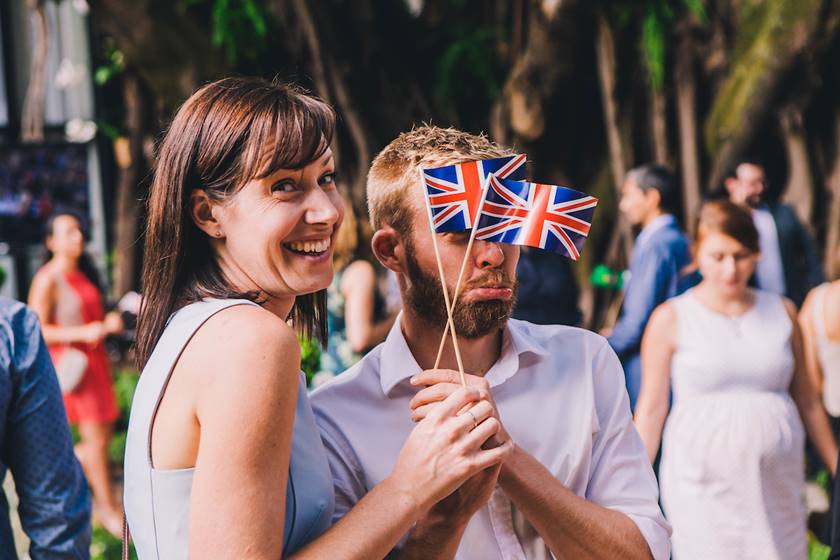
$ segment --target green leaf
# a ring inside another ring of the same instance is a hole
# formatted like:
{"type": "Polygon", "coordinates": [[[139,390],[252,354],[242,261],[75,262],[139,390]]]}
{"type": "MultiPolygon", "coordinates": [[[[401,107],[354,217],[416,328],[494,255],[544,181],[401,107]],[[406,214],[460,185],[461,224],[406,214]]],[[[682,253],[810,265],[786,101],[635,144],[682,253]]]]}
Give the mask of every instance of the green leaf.
{"type": "Polygon", "coordinates": [[[250,21],[254,32],[257,36],[261,37],[265,36],[267,27],[265,16],[262,13],[254,0],[243,0],[243,12],[248,20],[250,21]]]}
{"type": "Polygon", "coordinates": [[[114,74],[113,68],[109,66],[101,66],[96,69],[94,76],[94,80],[96,84],[101,86],[106,84],[111,79],[114,74]]]}
{"type": "Polygon", "coordinates": [[[643,21],[642,44],[649,73],[652,87],[656,89],[661,89],[664,83],[665,67],[665,27],[661,17],[657,10],[649,10],[643,21]]]}
{"type": "Polygon", "coordinates": [[[681,0],[684,6],[697,18],[699,22],[705,24],[708,20],[706,12],[702,2],[702,0],[681,0]]]}
{"type": "Polygon", "coordinates": [[[212,30],[211,41],[214,46],[222,46],[228,38],[229,30],[228,26],[229,20],[228,12],[229,0],[215,0],[212,12],[212,30]]]}

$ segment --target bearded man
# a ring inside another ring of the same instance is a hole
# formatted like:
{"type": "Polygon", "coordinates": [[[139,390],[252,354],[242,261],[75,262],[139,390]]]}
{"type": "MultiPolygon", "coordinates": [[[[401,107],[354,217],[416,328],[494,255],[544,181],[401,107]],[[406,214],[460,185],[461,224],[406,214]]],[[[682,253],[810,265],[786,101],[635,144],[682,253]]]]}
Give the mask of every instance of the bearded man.
{"type": "MultiPolygon", "coordinates": [[[[668,558],[670,528],[659,509],[657,484],[640,439],[633,426],[620,362],[603,337],[584,330],[566,326],[541,326],[510,319],[517,289],[515,273],[519,252],[518,246],[476,240],[468,256],[463,284],[453,316],[467,380],[495,403],[497,419],[502,425],[496,444],[513,439],[515,449],[499,468],[479,474],[434,507],[404,540],[395,557],[480,559],[605,558],[668,558]]],[[[439,369],[432,370],[447,317],[427,215],[419,169],[514,155],[484,138],[455,130],[424,126],[400,135],[376,157],[368,174],[367,189],[370,214],[375,233],[371,244],[379,262],[397,274],[404,309],[387,338],[356,365],[312,394],[312,404],[331,463],[336,495],[335,520],[340,518],[393,469],[400,449],[414,424],[459,386],[453,347],[447,346],[439,369]]],[[[436,235],[450,295],[468,244],[469,231],[436,235]]]]}

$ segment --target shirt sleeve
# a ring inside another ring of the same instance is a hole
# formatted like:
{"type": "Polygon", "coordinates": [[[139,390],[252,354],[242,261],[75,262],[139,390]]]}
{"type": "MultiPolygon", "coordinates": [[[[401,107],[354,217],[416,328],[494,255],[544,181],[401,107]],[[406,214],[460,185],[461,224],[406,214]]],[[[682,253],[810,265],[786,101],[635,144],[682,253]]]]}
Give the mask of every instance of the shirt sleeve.
{"type": "Polygon", "coordinates": [[[638,351],[646,325],[655,307],[667,299],[670,285],[677,277],[679,272],[674,259],[667,251],[655,245],[645,247],[631,270],[631,277],[624,296],[621,315],[608,339],[610,345],[622,360],[638,351]]]}
{"type": "Polygon", "coordinates": [[[638,527],[649,546],[654,559],[667,560],[670,556],[670,541],[671,527],[664,517],[658,503],[658,485],[641,440],[632,422],[627,394],[625,390],[621,366],[614,352],[605,343],[597,353],[593,365],[593,382],[598,428],[593,440],[593,454],[586,498],[604,507],[626,514],[638,527]]]}
{"type": "Polygon", "coordinates": [[[19,512],[23,529],[31,540],[30,555],[33,560],[46,559],[81,559],[89,557],[90,535],[90,497],[86,481],[74,453],[72,440],[56,375],[40,331],[36,315],[22,307],[22,312],[15,315],[12,331],[15,337],[12,360],[13,374],[16,379],[16,385],[9,409],[3,453],[14,480],[19,500],[19,512]]]}
{"type": "Polygon", "coordinates": [[[335,505],[332,524],[334,524],[350,511],[364,496],[368,492],[364,482],[363,471],[359,465],[358,460],[349,443],[346,439],[338,423],[322,411],[313,398],[313,407],[316,423],[320,431],[322,440],[325,447],[334,484],[335,498],[335,505]]]}

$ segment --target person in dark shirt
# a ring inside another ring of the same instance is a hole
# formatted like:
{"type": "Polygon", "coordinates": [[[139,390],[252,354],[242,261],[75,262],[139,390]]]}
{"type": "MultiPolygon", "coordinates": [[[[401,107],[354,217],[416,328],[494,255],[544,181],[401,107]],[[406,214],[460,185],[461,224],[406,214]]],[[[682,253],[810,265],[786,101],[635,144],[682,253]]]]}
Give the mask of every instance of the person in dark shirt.
{"type": "MultiPolygon", "coordinates": [[[[73,451],[73,445],[57,378],[42,336],[37,316],[22,303],[0,296],[0,481],[5,477],[7,469],[11,472],[19,500],[18,510],[23,529],[31,541],[29,555],[32,560],[49,559],[89,559],[90,533],[90,497],[87,483],[73,451]]],[[[5,494],[0,494],[0,559],[17,559],[5,494]]]]}
{"type": "Polygon", "coordinates": [[[579,326],[583,318],[578,303],[578,290],[570,260],[535,248],[522,247],[516,273],[519,284],[517,300],[513,313],[513,318],[527,321],[537,324],[579,326]]]}
{"type": "Polygon", "coordinates": [[[817,247],[805,226],[800,221],[791,205],[766,201],[766,177],[763,165],[752,160],[745,160],[735,166],[725,180],[724,186],[730,200],[749,209],[760,235],[761,256],[753,279],[759,288],[788,297],[800,308],[809,290],[823,282],[824,277],[817,247]]]}

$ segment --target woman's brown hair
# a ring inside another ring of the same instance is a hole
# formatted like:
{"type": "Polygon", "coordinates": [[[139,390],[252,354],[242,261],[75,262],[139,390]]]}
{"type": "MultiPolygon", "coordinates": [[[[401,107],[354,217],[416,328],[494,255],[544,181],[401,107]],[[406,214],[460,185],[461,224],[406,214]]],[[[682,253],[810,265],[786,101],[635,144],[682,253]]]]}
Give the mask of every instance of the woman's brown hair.
{"type": "Polygon", "coordinates": [[[712,233],[721,233],[736,240],[753,253],[760,253],[759,235],[749,210],[726,199],[722,199],[706,202],[701,208],[697,225],[694,246],[699,246],[705,236],[712,233]]]}
{"type": "MultiPolygon", "coordinates": [[[[323,155],[332,140],[335,126],[335,113],[327,104],[295,87],[259,78],[233,77],[213,82],[196,91],[180,108],[161,144],[149,198],[142,280],[143,302],[138,320],[137,345],[137,363],[141,369],[145,366],[172,313],[185,305],[206,298],[243,298],[259,302],[260,292],[241,293],[232,287],[219,268],[207,235],[194,224],[190,210],[190,196],[193,189],[203,189],[211,200],[221,202],[232,196],[248,181],[268,176],[280,169],[300,169],[323,155]]],[[[297,296],[289,318],[302,336],[326,340],[326,295],[323,291],[297,296]]]]}

